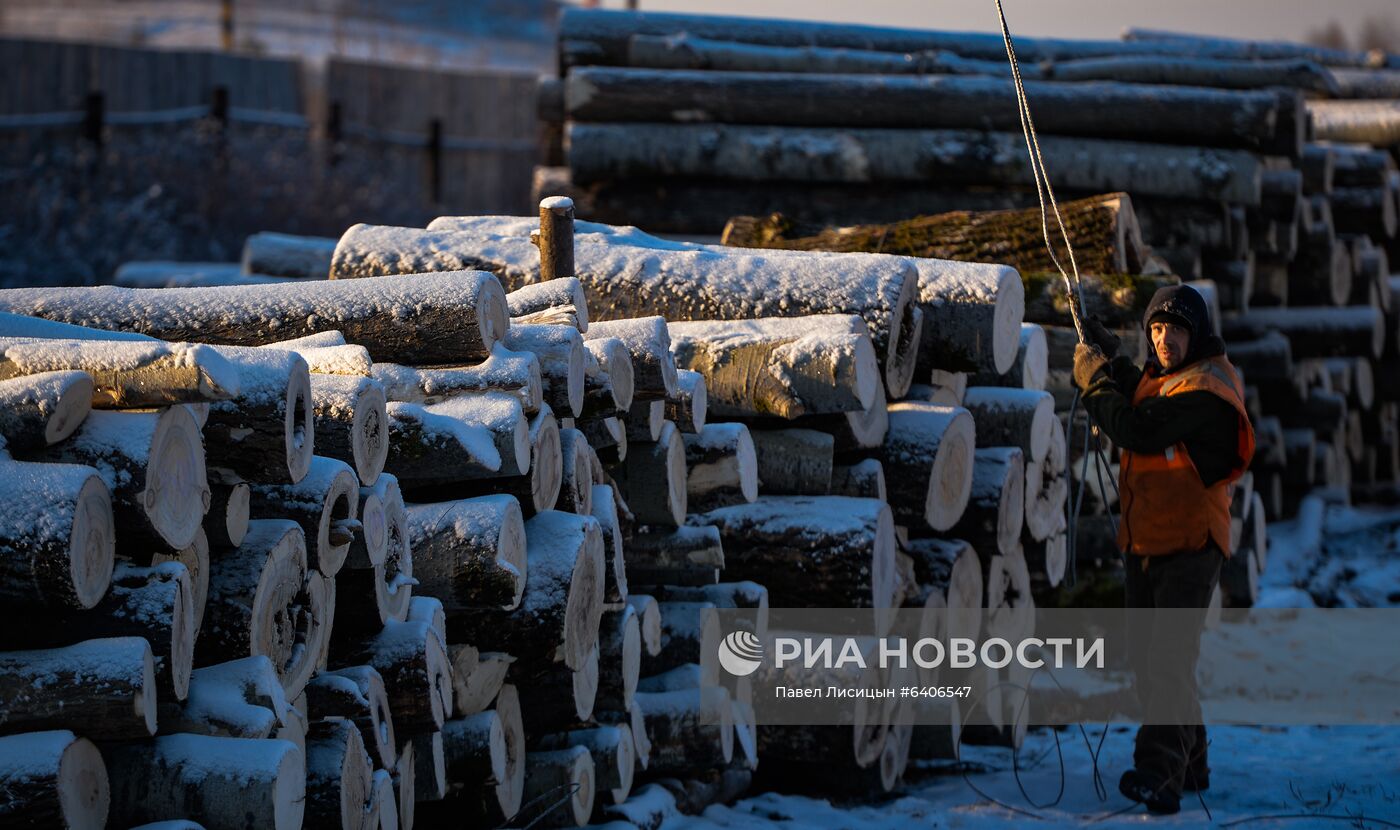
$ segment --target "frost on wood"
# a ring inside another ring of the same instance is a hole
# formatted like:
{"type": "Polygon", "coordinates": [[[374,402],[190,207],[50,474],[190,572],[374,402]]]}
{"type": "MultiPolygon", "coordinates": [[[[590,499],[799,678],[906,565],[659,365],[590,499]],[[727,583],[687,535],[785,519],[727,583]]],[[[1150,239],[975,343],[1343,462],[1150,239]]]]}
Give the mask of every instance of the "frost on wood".
{"type": "Polygon", "coordinates": [[[246,480],[295,483],[306,474],[314,449],[314,415],[309,372],[306,361],[294,352],[271,349],[219,346],[214,348],[237,368],[241,381],[240,393],[234,399],[211,404],[205,430],[209,466],[229,469],[246,480]]]}
{"type": "Polygon", "coordinates": [[[414,364],[470,363],[486,356],[508,326],[504,292],[491,274],[465,271],[357,281],[321,281],[217,288],[128,289],[111,287],[14,289],[0,292],[0,310],[80,325],[144,333],[163,340],[192,341],[253,346],[329,331],[341,331],[348,342],[367,347],[374,359],[414,364]]]}
{"type": "Polygon", "coordinates": [[[390,445],[385,470],[399,479],[403,486],[414,487],[451,483],[470,479],[495,477],[500,474],[502,460],[491,434],[487,428],[447,415],[437,414],[417,404],[390,402],[386,408],[389,424],[390,445]]]}
{"type": "Polygon", "coordinates": [[[388,425],[384,384],[374,378],[312,374],[310,380],[316,454],[351,464],[361,484],[370,485],[376,481],[386,462],[388,450],[388,425]]]}
{"type": "Polygon", "coordinates": [[[109,778],[103,756],[91,742],[67,730],[38,732],[0,737],[0,816],[7,824],[41,826],[60,824],[78,830],[99,830],[107,826],[109,811],[109,778]]]}
{"type": "Polygon", "coordinates": [[[445,610],[499,608],[507,611],[518,606],[527,583],[526,534],[519,504],[514,497],[502,495],[428,504],[411,505],[407,509],[407,518],[414,558],[414,575],[420,590],[441,600],[445,610]]]}
{"type": "Polygon", "coordinates": [[[589,320],[586,297],[579,281],[573,277],[563,277],[520,287],[507,295],[508,309],[513,322],[524,323],[559,323],[571,325],[581,332],[588,332],[589,320]]]}
{"type": "Polygon", "coordinates": [[[888,412],[889,426],[879,458],[887,474],[886,481],[891,507],[898,519],[909,526],[944,531],[955,524],[967,506],[973,475],[973,454],[980,427],[966,409],[906,401],[890,404],[888,412]]]}
{"type": "Polygon", "coordinates": [[[326,279],[329,273],[331,260],[337,240],[322,237],[302,236],[270,232],[260,232],[250,235],[245,241],[241,258],[241,271],[246,274],[314,279],[326,279]]]}
{"type": "Polygon", "coordinates": [[[135,408],[228,400],[240,392],[240,376],[235,368],[208,346],[184,343],[138,342],[109,342],[94,340],[21,339],[2,338],[0,342],[0,380],[64,370],[81,370],[92,376],[94,388],[93,406],[99,408],[135,408]]]}
{"type": "Polygon", "coordinates": [[[344,564],[355,533],[361,528],[357,518],[359,503],[359,482],[353,470],[345,462],[321,456],[313,456],[305,477],[295,484],[252,484],[250,494],[250,507],[255,515],[277,516],[295,521],[301,527],[307,542],[308,565],[327,577],[334,577],[344,564]]]}
{"type": "Polygon", "coordinates": [[[580,334],[573,327],[554,325],[521,325],[513,325],[503,338],[503,344],[512,351],[532,353],[537,357],[542,383],[543,400],[556,412],[571,417],[577,417],[583,412],[585,355],[580,334]]]}
{"type": "Polygon", "coordinates": [[[152,650],[145,640],[135,636],[88,640],[62,648],[0,652],[0,733],[33,732],[63,728],[77,729],[95,739],[122,740],[148,737],[155,733],[157,696],[152,650]]]}
{"type": "Polygon", "coordinates": [[[535,413],[542,404],[542,384],[539,358],[532,352],[513,351],[498,343],[484,361],[470,366],[419,368],[391,363],[375,363],[373,369],[374,377],[383,383],[389,400],[427,404],[436,403],[461,393],[495,391],[516,394],[527,412],[535,413]]]}
{"type": "Polygon", "coordinates": [[[526,475],[530,470],[530,446],[529,425],[519,401],[513,397],[502,393],[489,392],[481,394],[457,396],[442,402],[424,407],[431,415],[450,418],[488,430],[499,460],[497,471],[502,476],[526,475]]]}
{"type": "Polygon", "coordinates": [[[0,381],[0,437],[11,452],[24,452],[62,441],[74,432],[90,412],[94,388],[91,376],[82,371],[54,371],[0,381]]]}
{"type": "Polygon", "coordinates": [[[0,454],[0,551],[0,596],[15,608],[39,605],[90,609],[102,598],[108,587],[114,566],[115,536],[111,491],[95,469],[81,465],[16,462],[0,454]]]}

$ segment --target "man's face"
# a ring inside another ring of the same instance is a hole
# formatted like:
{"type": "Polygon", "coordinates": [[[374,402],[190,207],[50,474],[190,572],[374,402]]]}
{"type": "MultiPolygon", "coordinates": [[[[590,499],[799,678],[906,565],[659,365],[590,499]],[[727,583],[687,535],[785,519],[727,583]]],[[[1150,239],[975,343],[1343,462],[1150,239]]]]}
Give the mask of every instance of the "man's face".
{"type": "Polygon", "coordinates": [[[1179,366],[1187,354],[1190,338],[1190,330],[1178,324],[1166,321],[1156,321],[1151,324],[1149,332],[1158,361],[1165,370],[1171,371],[1179,366]]]}

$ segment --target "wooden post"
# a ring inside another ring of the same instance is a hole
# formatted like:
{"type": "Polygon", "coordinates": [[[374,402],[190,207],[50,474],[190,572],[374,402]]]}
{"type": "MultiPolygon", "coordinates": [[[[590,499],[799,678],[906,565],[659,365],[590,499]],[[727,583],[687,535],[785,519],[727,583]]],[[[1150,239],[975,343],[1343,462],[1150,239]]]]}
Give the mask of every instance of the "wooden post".
{"type": "Polygon", "coordinates": [[[539,235],[540,263],[539,278],[541,282],[562,277],[574,277],[574,254],[573,250],[574,222],[574,204],[572,199],[560,195],[543,199],[539,205],[540,227],[539,235]]]}

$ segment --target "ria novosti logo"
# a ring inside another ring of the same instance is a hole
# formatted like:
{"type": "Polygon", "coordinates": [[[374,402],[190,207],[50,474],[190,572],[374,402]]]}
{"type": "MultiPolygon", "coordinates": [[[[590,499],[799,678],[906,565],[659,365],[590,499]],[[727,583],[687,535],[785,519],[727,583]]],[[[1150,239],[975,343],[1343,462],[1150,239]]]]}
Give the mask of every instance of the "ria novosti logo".
{"type": "Polygon", "coordinates": [[[752,673],[759,667],[764,654],[763,645],[754,633],[744,630],[736,630],[722,640],[718,649],[719,662],[724,669],[735,676],[746,676],[752,673]]]}

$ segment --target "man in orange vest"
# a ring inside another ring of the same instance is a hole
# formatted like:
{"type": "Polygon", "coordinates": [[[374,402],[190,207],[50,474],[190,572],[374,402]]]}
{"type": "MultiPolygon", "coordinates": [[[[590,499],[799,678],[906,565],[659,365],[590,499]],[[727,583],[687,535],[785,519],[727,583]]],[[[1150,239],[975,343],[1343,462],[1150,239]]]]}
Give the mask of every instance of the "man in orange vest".
{"type": "Polygon", "coordinates": [[[1126,557],[1125,607],[1201,609],[1186,616],[1186,631],[1181,613],[1151,616],[1129,613],[1127,638],[1145,719],[1136,736],[1133,767],[1120,779],[1120,792],[1157,813],[1177,813],[1182,792],[1207,789],[1206,743],[1195,678],[1201,628],[1224,561],[1230,554],[1230,507],[1234,484],[1252,461],[1255,437],[1245,407],[1242,381],[1225,356],[1223,341],[1215,334],[1204,298],[1190,285],[1174,285],[1156,291],[1143,318],[1152,347],[1141,370],[1117,353],[1118,339],[1095,319],[1085,325],[1088,343],[1076,346],[1073,376],[1091,418],[1120,451],[1118,546],[1126,557]]]}

